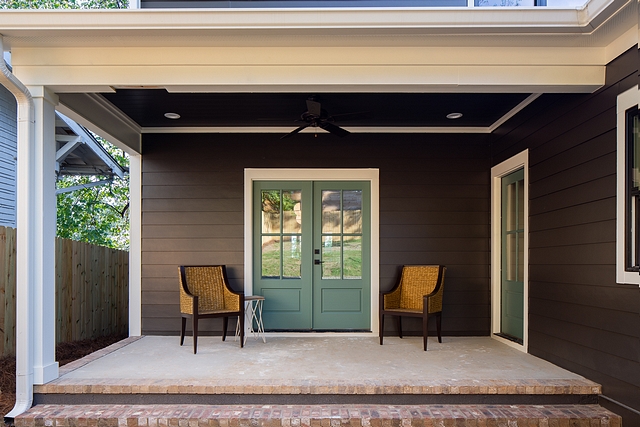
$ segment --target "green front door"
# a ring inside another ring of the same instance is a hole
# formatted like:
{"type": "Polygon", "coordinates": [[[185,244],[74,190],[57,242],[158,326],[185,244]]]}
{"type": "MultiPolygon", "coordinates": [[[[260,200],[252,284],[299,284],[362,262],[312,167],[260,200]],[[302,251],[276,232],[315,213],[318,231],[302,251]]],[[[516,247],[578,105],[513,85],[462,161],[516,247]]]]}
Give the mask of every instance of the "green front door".
{"type": "Polygon", "coordinates": [[[501,201],[502,205],[501,226],[502,231],[501,293],[501,335],[518,342],[522,343],[524,332],[524,205],[524,170],[520,169],[502,178],[502,188],[501,201]]]}
{"type": "Polygon", "coordinates": [[[265,329],[273,331],[341,331],[370,330],[370,186],[368,182],[332,182],[256,181],[254,185],[254,233],[254,260],[253,273],[254,293],[265,297],[263,316],[265,329]]]}

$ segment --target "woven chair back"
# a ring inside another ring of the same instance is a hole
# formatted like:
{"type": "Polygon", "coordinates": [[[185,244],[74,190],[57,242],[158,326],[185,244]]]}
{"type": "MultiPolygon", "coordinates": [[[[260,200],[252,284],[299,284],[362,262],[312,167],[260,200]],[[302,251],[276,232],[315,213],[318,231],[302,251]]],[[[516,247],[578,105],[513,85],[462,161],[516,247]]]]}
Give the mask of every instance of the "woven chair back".
{"type": "MultiPolygon", "coordinates": [[[[423,296],[433,292],[437,286],[440,266],[434,265],[432,266],[404,266],[402,271],[400,287],[401,291],[400,296],[400,308],[410,310],[423,311],[423,296]]],[[[434,313],[442,310],[442,305],[443,283],[437,294],[430,298],[429,312],[434,313]]],[[[441,280],[444,281],[444,268],[441,280]]]]}
{"type": "MultiPolygon", "coordinates": [[[[186,287],[192,294],[198,296],[198,310],[202,312],[211,311],[239,310],[239,296],[230,292],[225,285],[225,280],[223,272],[223,266],[199,266],[185,267],[186,287]]],[[[192,314],[191,301],[182,290],[181,285],[181,296],[180,300],[182,313],[192,314]]]]}

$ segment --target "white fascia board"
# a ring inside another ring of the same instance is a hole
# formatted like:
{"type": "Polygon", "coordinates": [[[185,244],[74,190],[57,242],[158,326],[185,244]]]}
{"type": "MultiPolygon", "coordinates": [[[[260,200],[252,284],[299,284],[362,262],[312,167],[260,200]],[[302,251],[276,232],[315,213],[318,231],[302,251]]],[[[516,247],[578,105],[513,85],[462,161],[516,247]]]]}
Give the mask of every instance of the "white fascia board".
{"type": "MultiPolygon", "coordinates": [[[[188,64],[172,66],[139,66],[123,65],[119,67],[89,66],[20,66],[19,78],[30,85],[43,85],[51,87],[110,83],[115,86],[139,85],[144,86],[167,86],[174,89],[179,86],[202,86],[222,92],[237,92],[247,90],[253,92],[272,92],[282,89],[290,93],[294,88],[301,91],[325,90],[339,88],[340,92],[350,91],[399,92],[413,91],[472,92],[490,91],[509,92],[592,92],[604,84],[605,65],[515,65],[511,66],[441,65],[380,65],[372,63],[366,66],[358,64],[330,65],[208,65],[196,66],[188,64]]],[[[61,103],[65,103],[66,96],[60,92],[61,103]]]]}
{"type": "MultiPolygon", "coordinates": [[[[214,66],[310,66],[319,67],[353,65],[422,66],[533,66],[537,65],[560,66],[577,66],[600,65],[604,60],[602,48],[569,46],[483,46],[478,44],[457,46],[439,45],[422,45],[413,37],[384,38],[384,45],[376,35],[353,38],[331,39],[323,44],[318,44],[307,37],[298,44],[291,42],[286,45],[279,44],[277,40],[266,42],[248,38],[243,43],[239,40],[229,39],[226,45],[212,46],[111,46],[67,46],[17,47],[13,49],[15,72],[21,75],[31,67],[47,67],[57,66],[102,68],[120,66],[143,67],[155,66],[172,67],[187,65],[191,67],[214,66]]],[[[114,87],[105,84],[99,89],[103,92],[114,92],[114,87]]],[[[136,88],[136,84],[130,83],[130,88],[136,88]]]]}

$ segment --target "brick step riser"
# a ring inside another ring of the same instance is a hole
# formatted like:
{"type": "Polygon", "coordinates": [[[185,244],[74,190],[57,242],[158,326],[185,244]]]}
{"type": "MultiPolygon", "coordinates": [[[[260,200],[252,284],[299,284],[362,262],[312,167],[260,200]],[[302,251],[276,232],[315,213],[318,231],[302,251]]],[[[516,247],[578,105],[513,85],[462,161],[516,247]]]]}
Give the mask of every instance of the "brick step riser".
{"type": "Polygon", "coordinates": [[[415,427],[481,427],[486,426],[529,427],[576,426],[599,427],[621,427],[622,423],[620,417],[597,405],[422,405],[388,406],[314,405],[310,406],[280,405],[251,406],[245,405],[214,406],[200,405],[39,405],[14,420],[16,427],[415,427]]]}

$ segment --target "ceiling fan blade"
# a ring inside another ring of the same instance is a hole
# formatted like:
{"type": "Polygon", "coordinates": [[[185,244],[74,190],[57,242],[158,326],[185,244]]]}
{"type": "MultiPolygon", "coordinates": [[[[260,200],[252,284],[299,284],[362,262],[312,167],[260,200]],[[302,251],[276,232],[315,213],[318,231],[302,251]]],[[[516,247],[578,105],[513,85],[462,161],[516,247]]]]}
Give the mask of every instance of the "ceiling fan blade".
{"type": "Polygon", "coordinates": [[[310,124],[306,124],[297,128],[291,132],[281,137],[280,139],[284,139],[289,137],[300,132],[304,129],[310,126],[310,124]]]}
{"type": "Polygon", "coordinates": [[[350,134],[350,132],[346,130],[331,123],[324,121],[326,122],[323,122],[319,123],[319,127],[320,127],[334,135],[341,137],[342,137],[346,136],[350,134]]]}
{"type": "Polygon", "coordinates": [[[320,103],[316,101],[311,99],[307,99],[306,104],[307,102],[307,109],[309,113],[318,117],[320,117],[322,112],[321,105],[320,103]]]}

